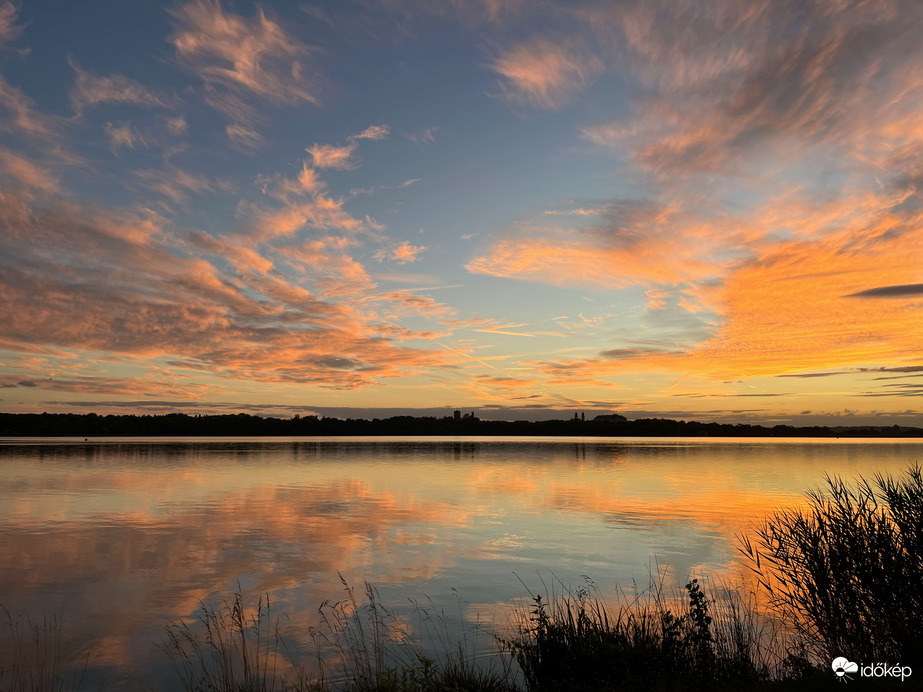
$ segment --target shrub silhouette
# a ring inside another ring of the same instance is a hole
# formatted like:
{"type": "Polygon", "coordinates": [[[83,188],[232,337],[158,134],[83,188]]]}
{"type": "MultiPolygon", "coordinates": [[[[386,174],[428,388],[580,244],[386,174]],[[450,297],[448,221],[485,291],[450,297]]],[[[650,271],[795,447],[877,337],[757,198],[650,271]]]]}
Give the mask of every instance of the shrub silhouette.
{"type": "Polygon", "coordinates": [[[736,592],[725,592],[722,604],[709,600],[695,578],[685,586],[687,607],[664,594],[662,580],[639,598],[612,611],[595,591],[595,587],[578,589],[575,595],[568,593],[545,600],[541,595],[533,596],[528,618],[522,620],[518,637],[501,641],[520,667],[527,692],[597,692],[649,690],[757,689],[769,683],[772,672],[760,623],[736,592]]]}
{"type": "Polygon", "coordinates": [[[898,479],[876,473],[872,482],[860,477],[852,486],[840,478],[826,476],[827,492],[813,491],[807,494],[808,508],[775,511],[757,531],[759,548],[745,538],[741,550],[751,561],[751,568],[769,594],[771,603],[793,626],[802,639],[802,655],[828,665],[835,656],[848,655],[850,660],[892,662],[923,660],[923,634],[919,625],[923,618],[923,473],[918,465],[913,465],[898,479]]]}

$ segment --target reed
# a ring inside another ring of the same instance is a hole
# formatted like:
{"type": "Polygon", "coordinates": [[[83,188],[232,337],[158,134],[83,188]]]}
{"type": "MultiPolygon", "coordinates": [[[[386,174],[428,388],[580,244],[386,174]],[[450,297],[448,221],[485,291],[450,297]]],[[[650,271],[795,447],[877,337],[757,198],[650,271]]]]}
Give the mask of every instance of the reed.
{"type": "Polygon", "coordinates": [[[849,655],[851,660],[892,662],[923,661],[923,544],[923,473],[918,465],[911,465],[899,479],[877,473],[871,481],[861,477],[851,484],[838,477],[826,476],[827,491],[815,490],[807,494],[807,508],[777,510],[758,528],[756,544],[744,538],[741,549],[770,598],[770,603],[798,635],[790,659],[797,665],[827,665],[836,656],[849,655]]]}
{"type": "Polygon", "coordinates": [[[316,650],[317,676],[324,688],[364,692],[519,692],[510,677],[508,668],[494,669],[488,661],[476,662],[478,628],[451,633],[451,619],[433,606],[410,600],[411,620],[416,622],[415,629],[384,605],[376,587],[366,582],[359,596],[340,574],[345,596],[337,602],[326,601],[319,607],[320,624],[309,631],[316,650]],[[331,651],[336,664],[331,665],[331,651]]]}
{"type": "Polygon", "coordinates": [[[273,619],[268,596],[260,598],[257,608],[248,618],[240,591],[217,608],[202,604],[195,622],[170,622],[163,646],[176,665],[183,688],[190,692],[330,692],[334,690],[361,692],[519,692],[504,669],[499,672],[476,664],[467,649],[465,636],[451,645],[446,616],[412,601],[413,610],[421,627],[414,634],[382,602],[376,588],[366,582],[360,596],[341,576],[345,597],[335,602],[326,601],[319,607],[320,623],[308,631],[316,652],[307,665],[288,645],[277,618],[273,619]],[[423,632],[438,633],[434,647],[424,648],[423,632]]]}
{"type": "Polygon", "coordinates": [[[573,592],[562,588],[547,600],[540,595],[533,595],[528,613],[521,613],[518,636],[501,642],[521,668],[528,692],[634,690],[751,689],[768,683],[780,675],[779,631],[760,619],[755,609],[734,590],[722,589],[718,602],[709,599],[696,578],[685,584],[685,600],[666,593],[662,575],[641,594],[629,600],[623,593],[614,607],[601,597],[592,581],[573,592]]]}
{"type": "Polygon", "coordinates": [[[82,677],[77,673],[68,682],[61,673],[62,647],[61,639],[62,621],[58,615],[44,615],[41,620],[15,618],[5,606],[0,605],[6,625],[6,632],[0,639],[0,690],[7,692],[60,692],[71,689],[80,689],[82,677]]]}
{"type": "Polygon", "coordinates": [[[313,689],[297,681],[286,680],[280,668],[282,640],[278,619],[272,620],[271,604],[268,596],[260,597],[255,611],[248,616],[240,591],[217,607],[201,604],[196,622],[170,622],[166,629],[166,638],[161,647],[174,662],[184,689],[194,692],[266,692],[313,689]]]}

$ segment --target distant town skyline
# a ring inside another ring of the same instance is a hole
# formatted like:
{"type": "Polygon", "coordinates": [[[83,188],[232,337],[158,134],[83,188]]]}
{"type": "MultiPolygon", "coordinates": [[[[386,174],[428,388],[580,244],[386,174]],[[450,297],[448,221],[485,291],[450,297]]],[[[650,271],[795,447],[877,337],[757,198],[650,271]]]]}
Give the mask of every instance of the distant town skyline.
{"type": "Polygon", "coordinates": [[[221,0],[0,3],[0,412],[311,414],[363,418],[476,412],[487,420],[572,418],[575,412],[708,421],[806,425],[923,424],[923,166],[923,5],[914,0],[778,2],[771,0],[658,1],[400,0],[286,3],[221,0]]]}

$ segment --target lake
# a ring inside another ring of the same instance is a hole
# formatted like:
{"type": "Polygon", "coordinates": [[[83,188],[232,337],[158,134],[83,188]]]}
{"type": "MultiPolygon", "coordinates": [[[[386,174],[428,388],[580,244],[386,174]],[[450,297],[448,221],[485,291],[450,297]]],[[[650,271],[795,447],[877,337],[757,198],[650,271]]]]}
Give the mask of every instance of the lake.
{"type": "MultiPolygon", "coordinates": [[[[377,586],[382,601],[412,625],[405,611],[411,598],[446,616],[461,633],[474,622],[504,628],[512,605],[553,583],[578,586],[591,577],[604,593],[647,583],[660,570],[681,585],[689,576],[740,579],[747,571],[738,554],[737,537],[773,509],[802,503],[805,490],[822,486],[825,472],[850,478],[879,471],[899,474],[910,462],[923,460],[923,441],[906,440],[603,438],[108,438],[96,440],[0,440],[0,600],[16,623],[53,615],[62,618],[62,668],[85,668],[89,690],[101,679],[111,689],[168,690],[176,684],[173,665],[160,649],[167,620],[192,619],[201,602],[217,603],[239,589],[250,603],[267,593],[294,633],[316,623],[318,605],[344,597],[343,580],[361,590],[365,581],[377,586]]],[[[2,628],[0,652],[9,649],[9,628],[2,628]]]]}

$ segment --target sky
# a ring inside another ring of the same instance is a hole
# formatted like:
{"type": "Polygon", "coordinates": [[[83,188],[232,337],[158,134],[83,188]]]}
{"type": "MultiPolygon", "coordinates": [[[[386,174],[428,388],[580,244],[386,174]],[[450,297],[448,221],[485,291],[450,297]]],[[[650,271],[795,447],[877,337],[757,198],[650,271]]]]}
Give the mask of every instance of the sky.
{"type": "Polygon", "coordinates": [[[363,417],[446,415],[459,408],[492,419],[544,419],[608,413],[728,422],[923,425],[923,4],[915,0],[573,0],[345,0],[318,2],[46,0],[40,3],[0,2],[0,410],[8,412],[229,413],[363,417]]]}

